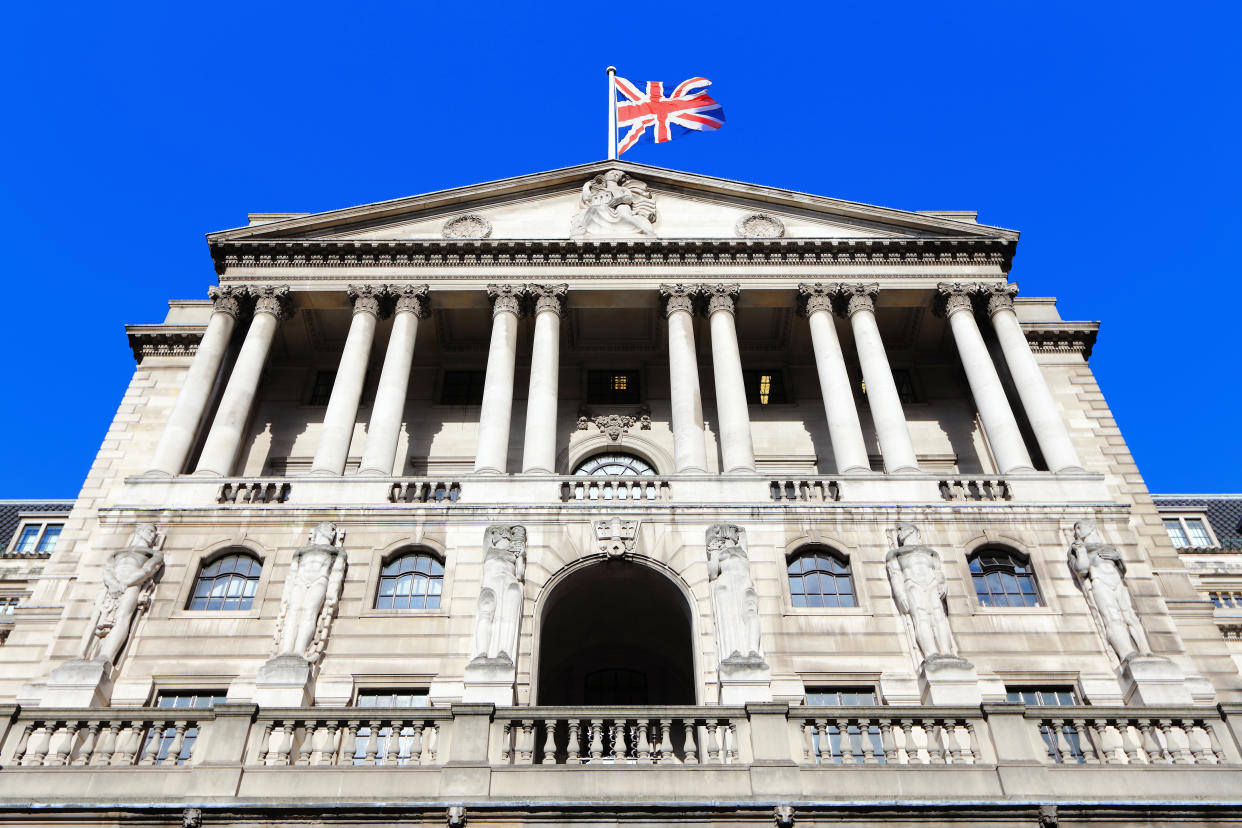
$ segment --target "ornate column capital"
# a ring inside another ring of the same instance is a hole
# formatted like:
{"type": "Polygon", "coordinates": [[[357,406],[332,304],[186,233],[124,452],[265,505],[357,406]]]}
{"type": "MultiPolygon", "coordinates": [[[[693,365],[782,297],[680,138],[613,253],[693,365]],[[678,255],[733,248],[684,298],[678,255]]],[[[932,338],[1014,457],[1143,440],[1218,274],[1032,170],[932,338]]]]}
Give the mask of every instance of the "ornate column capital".
{"type": "Polygon", "coordinates": [[[979,292],[980,286],[975,283],[954,282],[952,283],[937,283],[937,290],[942,302],[940,309],[944,317],[949,317],[958,312],[965,311],[973,313],[974,307],[972,295],[979,292]]]}
{"type": "Polygon", "coordinates": [[[348,285],[347,290],[347,295],[353,306],[353,313],[368,313],[378,318],[382,316],[384,301],[389,292],[389,285],[348,285]]]}
{"type": "Polygon", "coordinates": [[[846,315],[851,317],[856,313],[862,311],[875,312],[875,297],[879,294],[879,283],[867,283],[863,284],[851,283],[835,283],[835,290],[847,300],[846,315]]]}
{"type": "Polygon", "coordinates": [[[554,312],[560,317],[564,316],[568,285],[563,283],[551,285],[535,284],[527,284],[526,289],[527,294],[533,302],[535,315],[545,312],[554,312]]]}
{"type": "Polygon", "coordinates": [[[249,295],[255,300],[254,313],[267,313],[279,320],[287,319],[290,314],[291,297],[289,287],[281,285],[257,285],[248,288],[249,295]]]}
{"type": "Polygon", "coordinates": [[[429,286],[424,285],[399,285],[390,287],[389,294],[396,299],[395,308],[396,313],[408,312],[419,318],[426,318],[430,312],[429,286]]]}
{"type": "Polygon", "coordinates": [[[659,288],[659,293],[665,304],[665,313],[667,317],[678,311],[683,311],[693,314],[694,310],[694,299],[698,294],[700,289],[697,285],[677,284],[662,284],[659,288]]]}
{"type": "Polygon", "coordinates": [[[1018,292],[1018,286],[1015,282],[1003,285],[984,286],[983,292],[987,299],[987,309],[989,318],[1003,310],[1013,310],[1014,304],[1014,298],[1018,292]]]}
{"type": "Polygon", "coordinates": [[[735,301],[740,293],[740,284],[708,284],[700,286],[699,292],[708,298],[708,316],[718,311],[724,311],[735,315],[735,301]]]}
{"type": "Polygon", "coordinates": [[[839,286],[834,283],[801,283],[798,285],[800,312],[803,316],[808,317],[819,311],[833,312],[833,299],[839,286]]]}
{"type": "Polygon", "coordinates": [[[516,316],[521,316],[521,301],[524,290],[521,285],[503,285],[491,284],[486,287],[488,297],[492,305],[493,318],[501,313],[511,313],[516,316]]]}
{"type": "Polygon", "coordinates": [[[213,302],[213,311],[227,314],[237,320],[242,314],[246,303],[249,298],[248,290],[244,287],[226,286],[211,286],[208,290],[208,296],[213,302]]]}

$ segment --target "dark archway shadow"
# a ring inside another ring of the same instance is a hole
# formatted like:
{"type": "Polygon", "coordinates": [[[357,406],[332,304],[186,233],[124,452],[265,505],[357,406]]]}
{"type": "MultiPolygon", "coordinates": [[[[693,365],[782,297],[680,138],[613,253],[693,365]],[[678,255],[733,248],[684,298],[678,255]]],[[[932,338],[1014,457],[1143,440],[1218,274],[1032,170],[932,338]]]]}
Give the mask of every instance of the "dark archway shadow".
{"type": "Polygon", "coordinates": [[[694,674],[690,609],[683,594],[671,580],[650,567],[624,560],[609,560],[586,566],[555,584],[541,612],[537,704],[545,706],[593,705],[691,705],[695,704],[694,674]]]}

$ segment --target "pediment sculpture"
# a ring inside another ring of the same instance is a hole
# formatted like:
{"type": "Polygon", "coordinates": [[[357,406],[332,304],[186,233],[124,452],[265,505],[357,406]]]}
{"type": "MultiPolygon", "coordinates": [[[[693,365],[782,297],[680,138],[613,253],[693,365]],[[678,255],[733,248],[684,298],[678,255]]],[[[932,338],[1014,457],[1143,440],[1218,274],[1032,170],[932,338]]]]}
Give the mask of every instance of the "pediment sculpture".
{"type": "Polygon", "coordinates": [[[625,172],[613,169],[596,176],[584,184],[577,211],[572,218],[570,236],[576,238],[656,237],[653,226],[657,220],[656,203],[647,185],[631,177],[625,172]]]}

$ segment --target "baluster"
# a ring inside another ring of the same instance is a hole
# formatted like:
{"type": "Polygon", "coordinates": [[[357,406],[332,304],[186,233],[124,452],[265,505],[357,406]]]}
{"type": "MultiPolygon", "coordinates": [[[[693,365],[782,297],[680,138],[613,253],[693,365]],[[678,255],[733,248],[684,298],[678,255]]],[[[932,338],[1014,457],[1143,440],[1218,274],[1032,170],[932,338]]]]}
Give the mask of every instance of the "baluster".
{"type": "Polygon", "coordinates": [[[903,736],[903,744],[902,748],[905,752],[906,758],[906,764],[917,764],[920,760],[917,747],[915,744],[913,734],[913,721],[910,719],[901,719],[900,726],[903,736]]]}
{"type": "Polygon", "coordinates": [[[877,760],[871,733],[872,724],[870,718],[860,718],[858,721],[864,764],[877,764],[877,760]]]}
{"type": "Polygon", "coordinates": [[[380,720],[371,720],[368,724],[369,733],[365,750],[365,755],[362,764],[368,766],[375,766],[377,763],[377,755],[379,750],[378,739],[379,741],[380,720]]]}
{"type": "Polygon", "coordinates": [[[678,764],[678,759],[672,741],[672,720],[666,718],[659,721],[661,735],[660,739],[659,752],[657,761],[660,763],[678,764]]]}
{"type": "Polygon", "coordinates": [[[971,720],[966,720],[965,725],[967,730],[969,750],[972,764],[982,762],[982,758],[978,736],[975,723],[971,720]]]}
{"type": "Polygon", "coordinates": [[[567,722],[566,764],[571,765],[579,763],[580,759],[580,721],[576,718],[570,718],[567,722]]]}
{"type": "Polygon", "coordinates": [[[282,731],[281,748],[277,757],[279,765],[286,766],[292,765],[295,739],[296,720],[289,719],[284,721],[282,725],[282,731]]]}
{"type": "Polygon", "coordinates": [[[1154,732],[1154,722],[1150,719],[1144,718],[1138,720],[1142,741],[1142,748],[1146,756],[1148,763],[1158,763],[1167,764],[1171,763],[1171,755],[1166,756],[1157,739],[1154,732]]]}
{"type": "MultiPolygon", "coordinates": [[[[168,751],[166,758],[170,764],[176,765],[180,763],[180,755],[184,745],[186,731],[189,726],[189,722],[185,720],[174,721],[174,736],[168,751]]],[[[191,756],[187,756],[187,761],[191,756]]]]}
{"type": "Polygon", "coordinates": [[[308,720],[304,722],[304,735],[301,741],[294,764],[298,766],[309,766],[311,763],[311,755],[314,748],[315,739],[319,729],[318,721],[312,720],[308,720]]]}
{"type": "Polygon", "coordinates": [[[1216,733],[1214,725],[1211,721],[1205,719],[1202,723],[1208,738],[1212,753],[1215,759],[1214,764],[1223,764],[1225,760],[1224,753],[1216,733]]]}
{"type": "Polygon", "coordinates": [[[883,753],[886,763],[897,763],[898,756],[892,729],[892,721],[886,718],[880,720],[880,725],[883,753]]]}
{"type": "Polygon", "coordinates": [[[591,737],[590,746],[590,752],[591,760],[595,762],[601,762],[604,754],[603,719],[590,719],[590,726],[591,737]]]}
{"type": "Polygon", "coordinates": [[[1170,719],[1159,719],[1157,725],[1164,738],[1162,752],[1167,764],[1184,764],[1180,752],[1176,747],[1176,739],[1173,733],[1174,722],[1170,719]]]}
{"type": "Polygon", "coordinates": [[[270,751],[270,739],[273,728],[273,722],[264,722],[263,729],[256,758],[257,764],[262,765],[266,764],[267,757],[270,751]]]}
{"type": "Polygon", "coordinates": [[[505,722],[503,726],[503,732],[501,742],[501,764],[510,764],[513,754],[512,745],[514,738],[513,722],[505,722]]]}
{"type": "Polygon", "coordinates": [[[614,719],[612,729],[612,755],[615,762],[620,763],[624,762],[626,758],[626,728],[627,724],[625,719],[614,719]]]}
{"type": "Polygon", "coordinates": [[[428,732],[422,720],[415,720],[409,724],[411,731],[409,756],[406,761],[408,765],[421,766],[426,763],[426,745],[428,732]]]}
{"type": "Polygon", "coordinates": [[[29,741],[35,726],[33,722],[27,722],[19,739],[12,758],[13,765],[20,766],[24,764],[23,760],[26,754],[29,741]]]}
{"type": "Polygon", "coordinates": [[[543,748],[543,754],[540,760],[540,764],[555,764],[556,758],[555,732],[557,724],[557,719],[546,719],[544,722],[545,736],[543,748]]]}
{"type": "Polygon", "coordinates": [[[360,720],[347,720],[343,731],[342,744],[338,758],[339,764],[357,764],[357,735],[361,725],[360,720]]]}
{"type": "Polygon", "coordinates": [[[534,725],[535,723],[533,719],[527,719],[521,721],[521,731],[519,747],[519,756],[520,764],[527,765],[533,764],[534,748],[534,725]]]}
{"type": "Polygon", "coordinates": [[[815,742],[815,732],[814,721],[809,719],[804,719],[799,727],[802,739],[803,755],[804,763],[813,764],[817,761],[815,742]]]}
{"type": "Polygon", "coordinates": [[[33,732],[29,739],[29,746],[24,755],[22,765],[27,766],[42,766],[46,756],[55,727],[55,723],[42,722],[33,732]]]}
{"type": "Polygon", "coordinates": [[[1136,737],[1133,721],[1126,719],[1122,719],[1115,722],[1118,731],[1122,738],[1123,750],[1127,759],[1127,764],[1140,763],[1140,743],[1136,737]]]}
{"type": "Polygon", "coordinates": [[[75,766],[85,766],[89,764],[96,746],[101,725],[100,721],[91,721],[87,723],[87,732],[82,745],[75,755],[71,764],[75,766]]]}
{"type": "Polygon", "coordinates": [[[156,764],[167,724],[160,720],[154,720],[149,725],[147,742],[138,761],[139,765],[148,766],[156,764]]]}
{"type": "Polygon", "coordinates": [[[684,736],[684,764],[697,764],[698,760],[695,736],[696,725],[694,718],[687,718],[682,721],[684,736]]]}
{"type": "Polygon", "coordinates": [[[1064,732],[1064,719],[1052,719],[1053,742],[1057,753],[1059,757],[1057,761],[1069,764],[1075,763],[1079,760],[1074,753],[1064,732]]]}
{"type": "Polygon", "coordinates": [[[1197,755],[1193,750],[1194,732],[1194,721],[1187,719],[1180,720],[1180,730],[1183,738],[1178,741],[1178,748],[1176,752],[1176,761],[1180,764],[1196,764],[1197,755]]]}
{"type": "Polygon", "coordinates": [[[838,730],[840,749],[842,764],[856,764],[852,736],[849,731],[849,724],[850,720],[846,718],[837,718],[836,725],[838,730]]]}
{"type": "Polygon", "coordinates": [[[388,726],[388,735],[386,741],[386,748],[382,763],[389,766],[396,766],[400,764],[401,740],[404,729],[404,720],[398,719],[390,719],[388,726]]]}
{"type": "Polygon", "coordinates": [[[831,738],[828,728],[828,723],[826,719],[814,719],[813,733],[816,750],[815,760],[820,763],[829,764],[833,762],[833,756],[831,738]]]}
{"type": "Polygon", "coordinates": [[[436,764],[438,752],[438,744],[440,733],[440,726],[434,721],[427,725],[424,731],[424,756],[427,764],[436,764]]]}
{"type": "Polygon", "coordinates": [[[1047,756],[1048,762],[1055,764],[1061,763],[1063,759],[1058,747],[1051,720],[1041,720],[1039,726],[1040,734],[1045,744],[1045,749],[1047,756]]]}
{"type": "Polygon", "coordinates": [[[930,725],[924,724],[923,728],[927,739],[927,745],[931,764],[946,764],[946,752],[944,742],[945,737],[943,721],[936,718],[930,725]]]}
{"type": "Polygon", "coordinates": [[[1089,730],[1089,722],[1082,718],[1071,719],[1071,724],[1078,738],[1079,747],[1082,755],[1082,761],[1087,764],[1100,764],[1095,747],[1092,742],[1092,735],[1089,730]]]}
{"type": "Polygon", "coordinates": [[[653,764],[651,746],[648,735],[649,723],[645,718],[640,717],[636,722],[635,729],[636,752],[637,764],[653,764]]]}
{"type": "Polygon", "coordinates": [[[1100,763],[1106,765],[1115,763],[1115,756],[1109,740],[1107,720],[1097,719],[1086,720],[1096,741],[1096,752],[1100,763]]]}
{"type": "Polygon", "coordinates": [[[713,720],[709,719],[705,721],[705,752],[707,762],[713,764],[721,764],[721,754],[716,731],[716,725],[713,720]]]}
{"type": "Polygon", "coordinates": [[[328,720],[323,724],[327,735],[321,743],[321,748],[315,764],[323,766],[335,765],[339,760],[341,749],[341,730],[339,720],[328,720]]]}
{"type": "Polygon", "coordinates": [[[46,764],[57,766],[68,766],[72,760],[77,734],[81,726],[81,722],[76,720],[65,720],[65,734],[63,744],[56,747],[63,747],[63,750],[57,750],[48,760],[46,764]]]}
{"type": "Polygon", "coordinates": [[[727,754],[729,762],[736,764],[739,760],[736,722],[731,719],[724,721],[728,740],[728,747],[727,754]]]}
{"type": "Polygon", "coordinates": [[[949,750],[949,754],[953,764],[966,764],[966,750],[962,742],[959,731],[961,720],[947,720],[946,740],[949,750]]]}

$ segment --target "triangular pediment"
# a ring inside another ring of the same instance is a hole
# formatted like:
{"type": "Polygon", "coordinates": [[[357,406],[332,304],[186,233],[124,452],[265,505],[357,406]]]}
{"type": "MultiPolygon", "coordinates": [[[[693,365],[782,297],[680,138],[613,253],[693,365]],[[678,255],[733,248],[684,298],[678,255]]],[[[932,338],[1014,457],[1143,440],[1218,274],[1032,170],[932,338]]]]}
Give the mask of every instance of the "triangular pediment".
{"type": "Polygon", "coordinates": [[[662,239],[774,238],[837,239],[949,238],[970,239],[1017,239],[1017,232],[983,225],[958,217],[904,211],[620,161],[605,161],[322,213],[288,216],[265,213],[257,224],[208,235],[210,242],[297,240],[381,240],[496,239],[643,238],[645,232],[662,239]],[[627,187],[638,186],[645,206],[638,211],[644,220],[631,219],[629,207],[600,210],[613,224],[594,222],[583,228],[584,185],[596,180],[596,191],[608,184],[599,179],[612,169],[620,172],[611,178],[627,187]]]}

